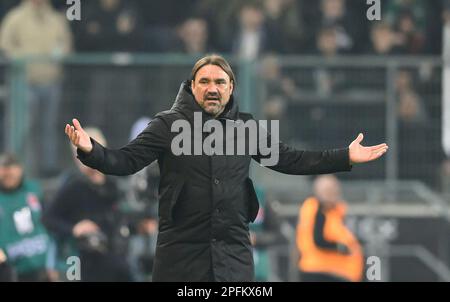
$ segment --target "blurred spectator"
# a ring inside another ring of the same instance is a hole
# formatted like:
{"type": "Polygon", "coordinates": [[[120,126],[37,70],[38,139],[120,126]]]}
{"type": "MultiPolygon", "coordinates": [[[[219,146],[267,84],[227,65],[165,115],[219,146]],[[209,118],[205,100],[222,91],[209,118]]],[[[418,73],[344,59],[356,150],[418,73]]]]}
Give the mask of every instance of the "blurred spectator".
{"type": "Polygon", "coordinates": [[[426,1],[418,0],[390,0],[385,2],[382,7],[384,10],[384,16],[389,23],[393,26],[400,20],[403,14],[408,13],[415,21],[417,29],[422,32],[425,30],[426,24],[426,7],[426,1]]]}
{"type": "Polygon", "coordinates": [[[428,24],[432,24],[432,22],[427,21],[427,17],[432,16],[432,13],[427,11],[431,11],[436,5],[430,1],[406,0],[391,0],[386,3],[384,13],[387,21],[394,29],[397,41],[403,46],[408,54],[419,54],[424,52],[425,44],[425,34],[427,31],[428,24]]]}
{"type": "Polygon", "coordinates": [[[0,268],[6,276],[2,276],[8,281],[48,281],[47,268],[47,259],[50,243],[50,239],[41,222],[41,212],[42,192],[38,183],[25,179],[23,168],[14,155],[10,154],[1,154],[0,159],[0,268]]]}
{"type": "Polygon", "coordinates": [[[130,2],[121,0],[100,0],[86,3],[87,7],[85,11],[83,22],[80,22],[76,32],[76,47],[78,51],[87,52],[137,52],[143,49],[143,34],[142,17],[140,13],[130,2]]]}
{"type": "Polygon", "coordinates": [[[297,244],[300,255],[300,260],[298,265],[300,272],[300,280],[306,282],[329,282],[350,281],[357,282],[362,280],[363,270],[364,266],[362,249],[358,241],[344,223],[346,212],[346,205],[341,198],[341,190],[339,182],[335,176],[331,175],[318,176],[314,182],[314,196],[305,200],[300,209],[299,214],[299,220],[297,228],[297,244]]]}
{"type": "Polygon", "coordinates": [[[410,10],[404,10],[398,17],[396,24],[396,34],[397,38],[407,51],[408,54],[417,54],[421,53],[424,47],[425,38],[423,31],[418,29],[414,16],[410,10]]]}
{"type": "Polygon", "coordinates": [[[266,95],[270,96],[277,95],[290,98],[295,98],[298,93],[296,85],[293,79],[283,74],[278,57],[274,55],[267,55],[262,59],[259,73],[264,81],[264,85],[266,90],[266,95]]]}
{"type": "Polygon", "coordinates": [[[269,249],[274,246],[287,243],[280,233],[280,222],[270,203],[266,199],[264,189],[258,186],[255,186],[255,192],[260,203],[260,207],[256,219],[250,226],[250,236],[253,249],[253,256],[255,264],[255,281],[261,282],[272,281],[277,277],[273,275],[274,271],[271,257],[269,255],[269,249]]]}
{"type": "Polygon", "coordinates": [[[207,21],[208,25],[211,46],[215,51],[226,52],[230,52],[232,49],[231,41],[233,40],[233,35],[238,29],[239,10],[243,4],[243,0],[230,0],[226,1],[220,0],[200,0],[194,9],[196,13],[207,21]]]}
{"type": "Polygon", "coordinates": [[[399,177],[403,179],[419,179],[429,184],[435,174],[434,168],[429,166],[431,161],[429,147],[427,140],[429,129],[428,125],[429,123],[428,116],[423,103],[418,94],[411,90],[407,90],[398,94],[399,102],[398,106],[399,126],[399,150],[399,177]]]}
{"type": "MultiPolygon", "coordinates": [[[[0,33],[0,46],[8,58],[12,59],[30,56],[49,56],[53,58],[58,58],[69,53],[72,46],[72,37],[65,17],[52,8],[48,0],[23,0],[21,4],[7,14],[1,26],[0,33]]],[[[40,169],[44,175],[54,175],[58,170],[57,126],[56,126],[60,103],[62,74],[58,63],[33,63],[28,65],[27,71],[28,81],[28,93],[29,105],[28,110],[30,119],[29,126],[29,143],[26,148],[33,154],[29,157],[42,159],[31,164],[40,165],[32,170],[40,169]]]]}
{"type": "Polygon", "coordinates": [[[400,94],[399,111],[400,122],[402,123],[424,125],[427,121],[427,116],[425,112],[424,106],[421,100],[417,94],[411,91],[408,91],[400,94]]]}
{"type": "Polygon", "coordinates": [[[412,78],[411,72],[410,72],[406,70],[400,70],[397,74],[395,85],[397,93],[400,94],[406,93],[412,90],[413,90],[414,84],[412,78]]]}
{"type": "Polygon", "coordinates": [[[239,13],[239,27],[237,31],[234,35],[233,52],[239,59],[254,60],[261,56],[261,55],[271,51],[280,51],[281,45],[280,47],[279,36],[266,24],[265,15],[262,7],[255,2],[246,2],[242,7],[239,13]]]}
{"type": "Polygon", "coordinates": [[[346,0],[321,0],[322,24],[324,26],[332,26],[336,28],[336,44],[338,49],[346,50],[350,50],[353,46],[354,40],[349,31],[348,25],[346,23],[348,19],[346,8],[346,0]]]}
{"type": "Polygon", "coordinates": [[[429,140],[431,133],[432,126],[430,122],[429,112],[420,96],[415,89],[417,85],[413,79],[412,72],[408,70],[400,70],[397,75],[396,80],[396,95],[398,99],[398,116],[399,120],[398,127],[399,146],[398,150],[399,154],[399,177],[405,179],[419,179],[431,185],[436,176],[435,169],[432,164],[433,158],[431,151],[438,148],[431,148],[431,142],[429,140]]]}
{"type": "MultiPolygon", "coordinates": [[[[81,281],[93,282],[116,281],[132,281],[128,265],[126,261],[127,239],[130,231],[121,219],[121,215],[118,208],[118,204],[120,196],[118,188],[114,181],[100,172],[83,165],[76,159],[78,172],[68,176],[52,201],[45,213],[43,220],[48,229],[53,232],[58,240],[59,258],[64,256],[59,252],[66,249],[65,245],[74,245],[80,256],[81,268],[81,281]]],[[[107,142],[100,131],[94,128],[86,129],[92,138],[103,144],[107,142]]]]}
{"type": "Polygon", "coordinates": [[[177,37],[181,44],[178,48],[178,52],[194,55],[198,55],[203,54],[209,51],[208,46],[208,26],[207,22],[203,19],[199,18],[189,18],[181,25],[177,31],[177,37]]]}
{"type": "MultiPolygon", "coordinates": [[[[298,138],[298,134],[293,131],[293,123],[287,116],[287,111],[289,105],[285,98],[280,96],[274,95],[266,99],[264,105],[263,109],[263,113],[264,119],[269,120],[276,120],[280,121],[279,126],[279,139],[285,142],[290,142],[291,139],[298,138]]],[[[268,125],[269,132],[272,132],[271,125],[268,125]]]]}
{"type": "MultiPolygon", "coordinates": [[[[132,212],[136,213],[137,231],[130,239],[130,250],[128,256],[132,271],[134,280],[139,281],[151,281],[158,229],[158,198],[159,176],[159,168],[156,162],[155,162],[137,173],[129,177],[129,184],[126,198],[132,212]]],[[[131,130],[130,141],[136,138],[147,126],[151,119],[147,117],[140,117],[133,125],[131,130]]]]}
{"type": "Polygon", "coordinates": [[[280,38],[283,51],[290,53],[297,53],[301,51],[305,48],[305,43],[304,38],[306,29],[301,11],[302,9],[300,1],[292,0],[264,0],[264,6],[267,20],[267,24],[272,28],[275,28],[277,32],[281,34],[280,38]]]}
{"type": "MultiPolygon", "coordinates": [[[[332,93],[338,92],[346,84],[345,77],[345,72],[336,68],[317,67],[314,71],[313,75],[314,77],[317,95],[322,98],[326,98],[330,97],[332,93]]],[[[317,37],[316,45],[318,54],[319,54],[326,58],[330,59],[334,58],[338,55],[339,51],[337,43],[337,35],[336,28],[332,27],[325,27],[320,30],[317,37]]]]}
{"type": "Polygon", "coordinates": [[[365,27],[361,20],[361,12],[352,14],[348,7],[352,7],[357,4],[347,5],[347,0],[322,0],[317,2],[318,8],[317,12],[310,8],[310,12],[307,16],[308,24],[310,24],[309,33],[311,36],[310,40],[312,44],[317,37],[321,29],[325,27],[331,27],[335,28],[336,40],[336,46],[339,52],[343,52],[346,53],[355,50],[356,44],[365,33],[365,27]],[[359,26],[354,26],[356,21],[359,26]]]}
{"type": "Polygon", "coordinates": [[[398,41],[395,34],[392,29],[390,25],[386,23],[381,22],[379,23],[374,23],[371,29],[371,49],[367,51],[369,54],[380,55],[390,55],[401,54],[405,52],[404,47],[401,46],[401,41],[398,41]]]}
{"type": "Polygon", "coordinates": [[[332,26],[327,26],[329,27],[324,27],[320,29],[318,33],[316,42],[317,52],[321,55],[328,58],[336,56],[339,52],[339,49],[337,39],[337,33],[336,28],[332,26]]]}
{"type": "Polygon", "coordinates": [[[282,141],[288,142],[295,134],[292,130],[292,123],[286,116],[288,106],[290,102],[297,98],[299,93],[298,88],[293,80],[282,72],[278,57],[274,55],[267,55],[262,60],[259,72],[262,78],[264,90],[264,96],[263,113],[264,119],[273,120],[280,120],[284,121],[280,125],[279,134],[282,141]]]}

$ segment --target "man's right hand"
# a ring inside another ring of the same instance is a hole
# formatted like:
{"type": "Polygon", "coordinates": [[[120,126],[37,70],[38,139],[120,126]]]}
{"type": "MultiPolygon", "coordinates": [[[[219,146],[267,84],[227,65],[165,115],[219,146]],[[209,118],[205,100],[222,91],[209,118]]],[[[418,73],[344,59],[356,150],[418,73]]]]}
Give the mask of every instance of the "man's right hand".
{"type": "Polygon", "coordinates": [[[73,235],[77,238],[84,235],[97,232],[99,229],[98,225],[93,222],[90,220],[82,220],[75,225],[72,230],[73,235]]]}
{"type": "Polygon", "coordinates": [[[66,124],[65,131],[66,134],[69,138],[71,142],[75,147],[79,149],[85,153],[89,153],[91,152],[93,148],[89,135],[85,132],[81,126],[81,125],[77,119],[73,119],[73,126],[66,124]]]}

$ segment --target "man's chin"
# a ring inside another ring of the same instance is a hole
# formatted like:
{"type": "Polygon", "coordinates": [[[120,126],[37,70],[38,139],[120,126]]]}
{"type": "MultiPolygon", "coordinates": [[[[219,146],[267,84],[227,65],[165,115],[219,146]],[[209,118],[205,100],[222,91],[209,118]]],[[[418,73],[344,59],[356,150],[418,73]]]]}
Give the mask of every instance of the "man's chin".
{"type": "Polygon", "coordinates": [[[204,108],[205,112],[209,114],[210,115],[215,115],[219,113],[220,109],[219,107],[215,106],[210,106],[212,107],[208,107],[204,108]]]}

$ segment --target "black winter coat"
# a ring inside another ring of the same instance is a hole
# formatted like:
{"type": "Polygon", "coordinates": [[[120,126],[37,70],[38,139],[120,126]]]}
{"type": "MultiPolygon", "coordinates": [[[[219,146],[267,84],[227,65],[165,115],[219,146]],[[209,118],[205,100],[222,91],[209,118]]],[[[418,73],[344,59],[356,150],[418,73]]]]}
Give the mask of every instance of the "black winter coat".
{"type": "MultiPolygon", "coordinates": [[[[133,174],[158,159],[161,177],[159,189],[159,230],[153,276],[153,281],[252,281],[254,277],[254,268],[248,224],[255,219],[259,206],[252,182],[249,177],[249,168],[251,159],[260,161],[261,155],[174,155],[171,150],[172,139],[179,133],[171,133],[172,122],[183,119],[193,125],[194,112],[200,112],[204,121],[214,118],[204,112],[194,99],[189,82],[183,82],[173,107],[167,111],[157,114],[147,127],[135,140],[118,150],[111,150],[103,147],[93,140],[93,151],[86,155],[78,149],[78,157],[85,164],[106,174],[121,175],[133,174]]],[[[350,170],[348,149],[332,150],[317,152],[295,150],[279,142],[279,163],[269,168],[284,173],[297,175],[322,174],[350,170]]],[[[237,104],[232,96],[224,111],[217,119],[222,123],[253,119],[251,115],[239,112],[237,104]]]]}

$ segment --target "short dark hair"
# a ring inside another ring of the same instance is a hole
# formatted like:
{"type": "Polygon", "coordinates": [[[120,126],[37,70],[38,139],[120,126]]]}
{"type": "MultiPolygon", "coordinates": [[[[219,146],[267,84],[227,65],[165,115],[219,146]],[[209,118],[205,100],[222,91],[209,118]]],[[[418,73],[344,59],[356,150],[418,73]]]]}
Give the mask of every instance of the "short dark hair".
{"type": "Polygon", "coordinates": [[[220,67],[229,77],[231,82],[232,82],[235,86],[236,82],[235,76],[230,65],[222,56],[216,54],[212,54],[204,57],[197,61],[194,66],[191,73],[191,80],[193,80],[194,82],[197,73],[201,68],[207,65],[214,65],[220,67]]]}
{"type": "Polygon", "coordinates": [[[6,167],[19,165],[20,166],[21,164],[19,160],[14,154],[10,153],[2,153],[4,154],[0,154],[0,167],[6,167]]]}

